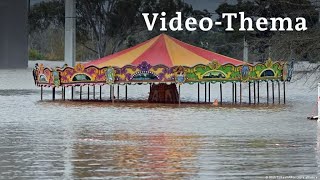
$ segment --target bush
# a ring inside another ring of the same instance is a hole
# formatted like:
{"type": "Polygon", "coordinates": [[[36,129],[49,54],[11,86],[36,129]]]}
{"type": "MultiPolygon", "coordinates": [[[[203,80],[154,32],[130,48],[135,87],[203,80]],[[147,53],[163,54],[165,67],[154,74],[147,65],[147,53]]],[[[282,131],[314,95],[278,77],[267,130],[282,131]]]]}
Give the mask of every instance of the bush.
{"type": "Polygon", "coordinates": [[[41,53],[37,50],[33,49],[29,49],[29,60],[43,60],[47,58],[41,53]]]}

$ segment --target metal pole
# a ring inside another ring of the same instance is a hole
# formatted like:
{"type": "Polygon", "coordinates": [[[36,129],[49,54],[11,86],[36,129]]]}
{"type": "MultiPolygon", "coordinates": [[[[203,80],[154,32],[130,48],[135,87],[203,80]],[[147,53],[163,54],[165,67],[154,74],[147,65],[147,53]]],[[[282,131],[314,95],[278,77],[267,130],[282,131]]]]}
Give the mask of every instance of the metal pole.
{"type": "Polygon", "coordinates": [[[128,88],[126,83],[125,90],[125,99],[127,102],[128,97],[127,99],[127,92],[128,88]]]}
{"type": "Polygon", "coordinates": [[[283,85],[283,91],[284,95],[283,100],[284,98],[284,104],[286,104],[286,82],[284,80],[283,85]]]}
{"type": "Polygon", "coordinates": [[[90,98],[90,86],[88,84],[88,101],[90,98]]]}
{"type": "Polygon", "coordinates": [[[53,87],[52,92],[52,100],[55,101],[55,87],[53,87]]]}
{"type": "Polygon", "coordinates": [[[254,83],[254,104],[256,104],[256,82],[254,81],[253,85],[254,83]]]}
{"type": "Polygon", "coordinates": [[[100,102],[102,99],[102,86],[100,84],[100,92],[99,90],[100,98],[100,102]]]}
{"type": "Polygon", "coordinates": [[[266,81],[267,85],[266,83],[267,93],[267,104],[269,104],[269,83],[270,82],[266,81]]]}
{"type": "Polygon", "coordinates": [[[61,92],[61,99],[64,100],[64,87],[62,85],[61,89],[62,87],[61,92]]]}
{"type": "Polygon", "coordinates": [[[43,86],[41,86],[41,102],[43,99],[43,86]]]}
{"type": "Polygon", "coordinates": [[[95,84],[93,87],[93,98],[95,101],[95,92],[96,88],[95,90],[95,84]]]}
{"type": "Polygon", "coordinates": [[[110,100],[112,100],[112,88],[111,84],[109,88],[110,100]]]}
{"type": "Polygon", "coordinates": [[[222,83],[220,81],[220,104],[222,105],[223,96],[222,98],[223,95],[222,92],[222,83]]]}
{"type": "Polygon", "coordinates": [[[234,86],[234,101],[237,105],[237,84],[235,81],[234,86]]]}
{"type": "Polygon", "coordinates": [[[198,103],[200,103],[200,83],[198,83],[198,103]]]}
{"type": "Polygon", "coordinates": [[[242,82],[240,82],[240,104],[242,104],[242,82]]]}
{"type": "Polygon", "coordinates": [[[66,93],[66,87],[63,87],[63,100],[67,99],[66,98],[65,91],[66,93]]]}
{"type": "Polygon", "coordinates": [[[113,84],[111,89],[112,91],[112,103],[114,103],[114,85],[113,84]]]}
{"type": "Polygon", "coordinates": [[[251,104],[251,82],[249,82],[249,104],[251,104]]]}
{"type": "Polygon", "coordinates": [[[260,104],[260,81],[256,82],[258,83],[257,86],[257,92],[258,90],[257,94],[258,93],[257,97],[258,95],[258,104],[260,104]]]}
{"type": "Polygon", "coordinates": [[[234,83],[232,81],[232,102],[234,105],[234,93],[235,95],[234,90],[234,83]]]}
{"type": "Polygon", "coordinates": [[[274,81],[272,81],[272,94],[273,104],[275,104],[275,94],[274,89],[275,91],[274,81]]]}
{"type": "Polygon", "coordinates": [[[120,94],[119,96],[120,92],[120,85],[118,83],[117,90],[117,100],[121,99],[119,98],[120,94]]]}
{"type": "Polygon", "coordinates": [[[179,84],[179,106],[181,103],[181,86],[179,84]]]}
{"type": "Polygon", "coordinates": [[[280,81],[278,81],[278,99],[280,105],[281,103],[281,92],[280,81]]]}
{"type": "Polygon", "coordinates": [[[80,100],[82,100],[82,86],[80,84],[80,100]]]}
{"type": "Polygon", "coordinates": [[[74,97],[74,87],[72,85],[71,90],[71,98],[73,101],[74,97]]]}
{"type": "Polygon", "coordinates": [[[205,83],[205,104],[207,101],[207,83],[205,83]]]}
{"type": "Polygon", "coordinates": [[[209,97],[208,101],[210,104],[211,100],[211,83],[209,81],[209,97]]]}

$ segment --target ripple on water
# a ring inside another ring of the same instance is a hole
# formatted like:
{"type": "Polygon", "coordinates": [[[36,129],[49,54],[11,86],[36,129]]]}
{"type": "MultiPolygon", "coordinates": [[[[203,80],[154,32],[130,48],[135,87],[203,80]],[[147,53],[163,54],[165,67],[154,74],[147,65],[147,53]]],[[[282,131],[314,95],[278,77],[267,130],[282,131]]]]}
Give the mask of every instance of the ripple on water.
{"type": "MultiPolygon", "coordinates": [[[[301,81],[288,85],[287,105],[276,105],[244,106],[225,105],[221,107],[192,104],[172,105],[137,103],[118,103],[114,104],[103,102],[76,102],[62,101],[50,102],[51,96],[50,88],[43,93],[46,101],[40,102],[39,89],[34,88],[30,70],[0,71],[0,154],[0,179],[129,179],[263,179],[267,176],[319,176],[320,148],[317,144],[320,140],[319,129],[316,122],[306,121],[305,117],[311,112],[315,104],[313,96],[317,97],[315,92],[309,93],[308,88],[301,81]],[[8,81],[9,77],[19,83],[13,84],[8,81]]],[[[131,86],[129,90],[129,97],[134,100],[143,99],[147,96],[148,87],[140,86],[131,86]]],[[[197,86],[182,86],[183,101],[197,101],[197,86]]],[[[228,85],[224,85],[225,101],[230,101],[231,89],[228,85]]],[[[212,85],[212,99],[220,97],[216,86],[212,85]]],[[[106,101],[109,96],[108,87],[103,87],[103,97],[106,101]]],[[[244,85],[244,101],[248,101],[247,90],[244,85]]],[[[125,97],[121,86],[120,97],[125,97]]],[[[265,91],[261,87],[261,94],[266,95],[265,91]]],[[[57,98],[62,96],[57,90],[57,98]]],[[[261,101],[266,102],[265,96],[261,101]]],[[[76,96],[80,95],[77,90],[76,96]]]]}

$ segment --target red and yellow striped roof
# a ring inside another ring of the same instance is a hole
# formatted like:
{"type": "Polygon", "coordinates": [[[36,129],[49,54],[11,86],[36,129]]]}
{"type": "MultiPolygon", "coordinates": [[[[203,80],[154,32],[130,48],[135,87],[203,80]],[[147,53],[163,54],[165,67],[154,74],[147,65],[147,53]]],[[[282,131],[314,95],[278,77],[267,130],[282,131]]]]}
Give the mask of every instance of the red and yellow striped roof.
{"type": "Polygon", "coordinates": [[[135,46],[125,50],[119,52],[88,63],[85,66],[93,65],[97,67],[113,66],[122,67],[128,65],[138,65],[145,61],[154,66],[160,64],[168,66],[166,67],[181,66],[187,66],[191,67],[200,64],[209,64],[211,61],[215,60],[222,64],[230,63],[236,65],[244,64],[242,61],[219,54],[185,43],[167,35],[161,33],[161,35],[135,46]]]}

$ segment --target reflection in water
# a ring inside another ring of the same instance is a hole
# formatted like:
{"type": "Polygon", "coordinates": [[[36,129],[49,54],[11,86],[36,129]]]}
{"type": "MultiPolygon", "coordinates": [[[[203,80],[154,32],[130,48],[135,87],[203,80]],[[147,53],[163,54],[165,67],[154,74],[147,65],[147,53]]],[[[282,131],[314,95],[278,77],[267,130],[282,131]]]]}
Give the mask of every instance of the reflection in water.
{"type": "Polygon", "coordinates": [[[292,171],[293,168],[304,167],[303,175],[307,175],[311,176],[316,173],[310,169],[316,168],[316,161],[310,161],[314,156],[313,151],[314,147],[314,143],[309,143],[302,139],[289,140],[277,139],[249,138],[235,141],[231,139],[222,139],[217,141],[217,149],[221,163],[216,171],[221,172],[225,172],[234,176],[246,178],[256,176],[261,178],[269,175],[286,176],[300,176],[303,174],[298,171],[292,171]],[[309,155],[300,156],[305,153],[309,155]]]}
{"type": "Polygon", "coordinates": [[[0,96],[26,96],[38,93],[38,91],[34,90],[13,90],[15,89],[1,90],[0,88],[0,96]]]}
{"type": "Polygon", "coordinates": [[[199,147],[198,136],[188,136],[169,134],[155,134],[150,136],[137,134],[119,133],[120,134],[102,135],[97,135],[93,138],[83,137],[79,141],[74,148],[74,158],[77,160],[73,162],[74,168],[74,177],[80,178],[97,177],[114,177],[141,177],[161,179],[180,179],[191,178],[198,172],[195,164],[197,160],[197,150],[199,147]]]}

